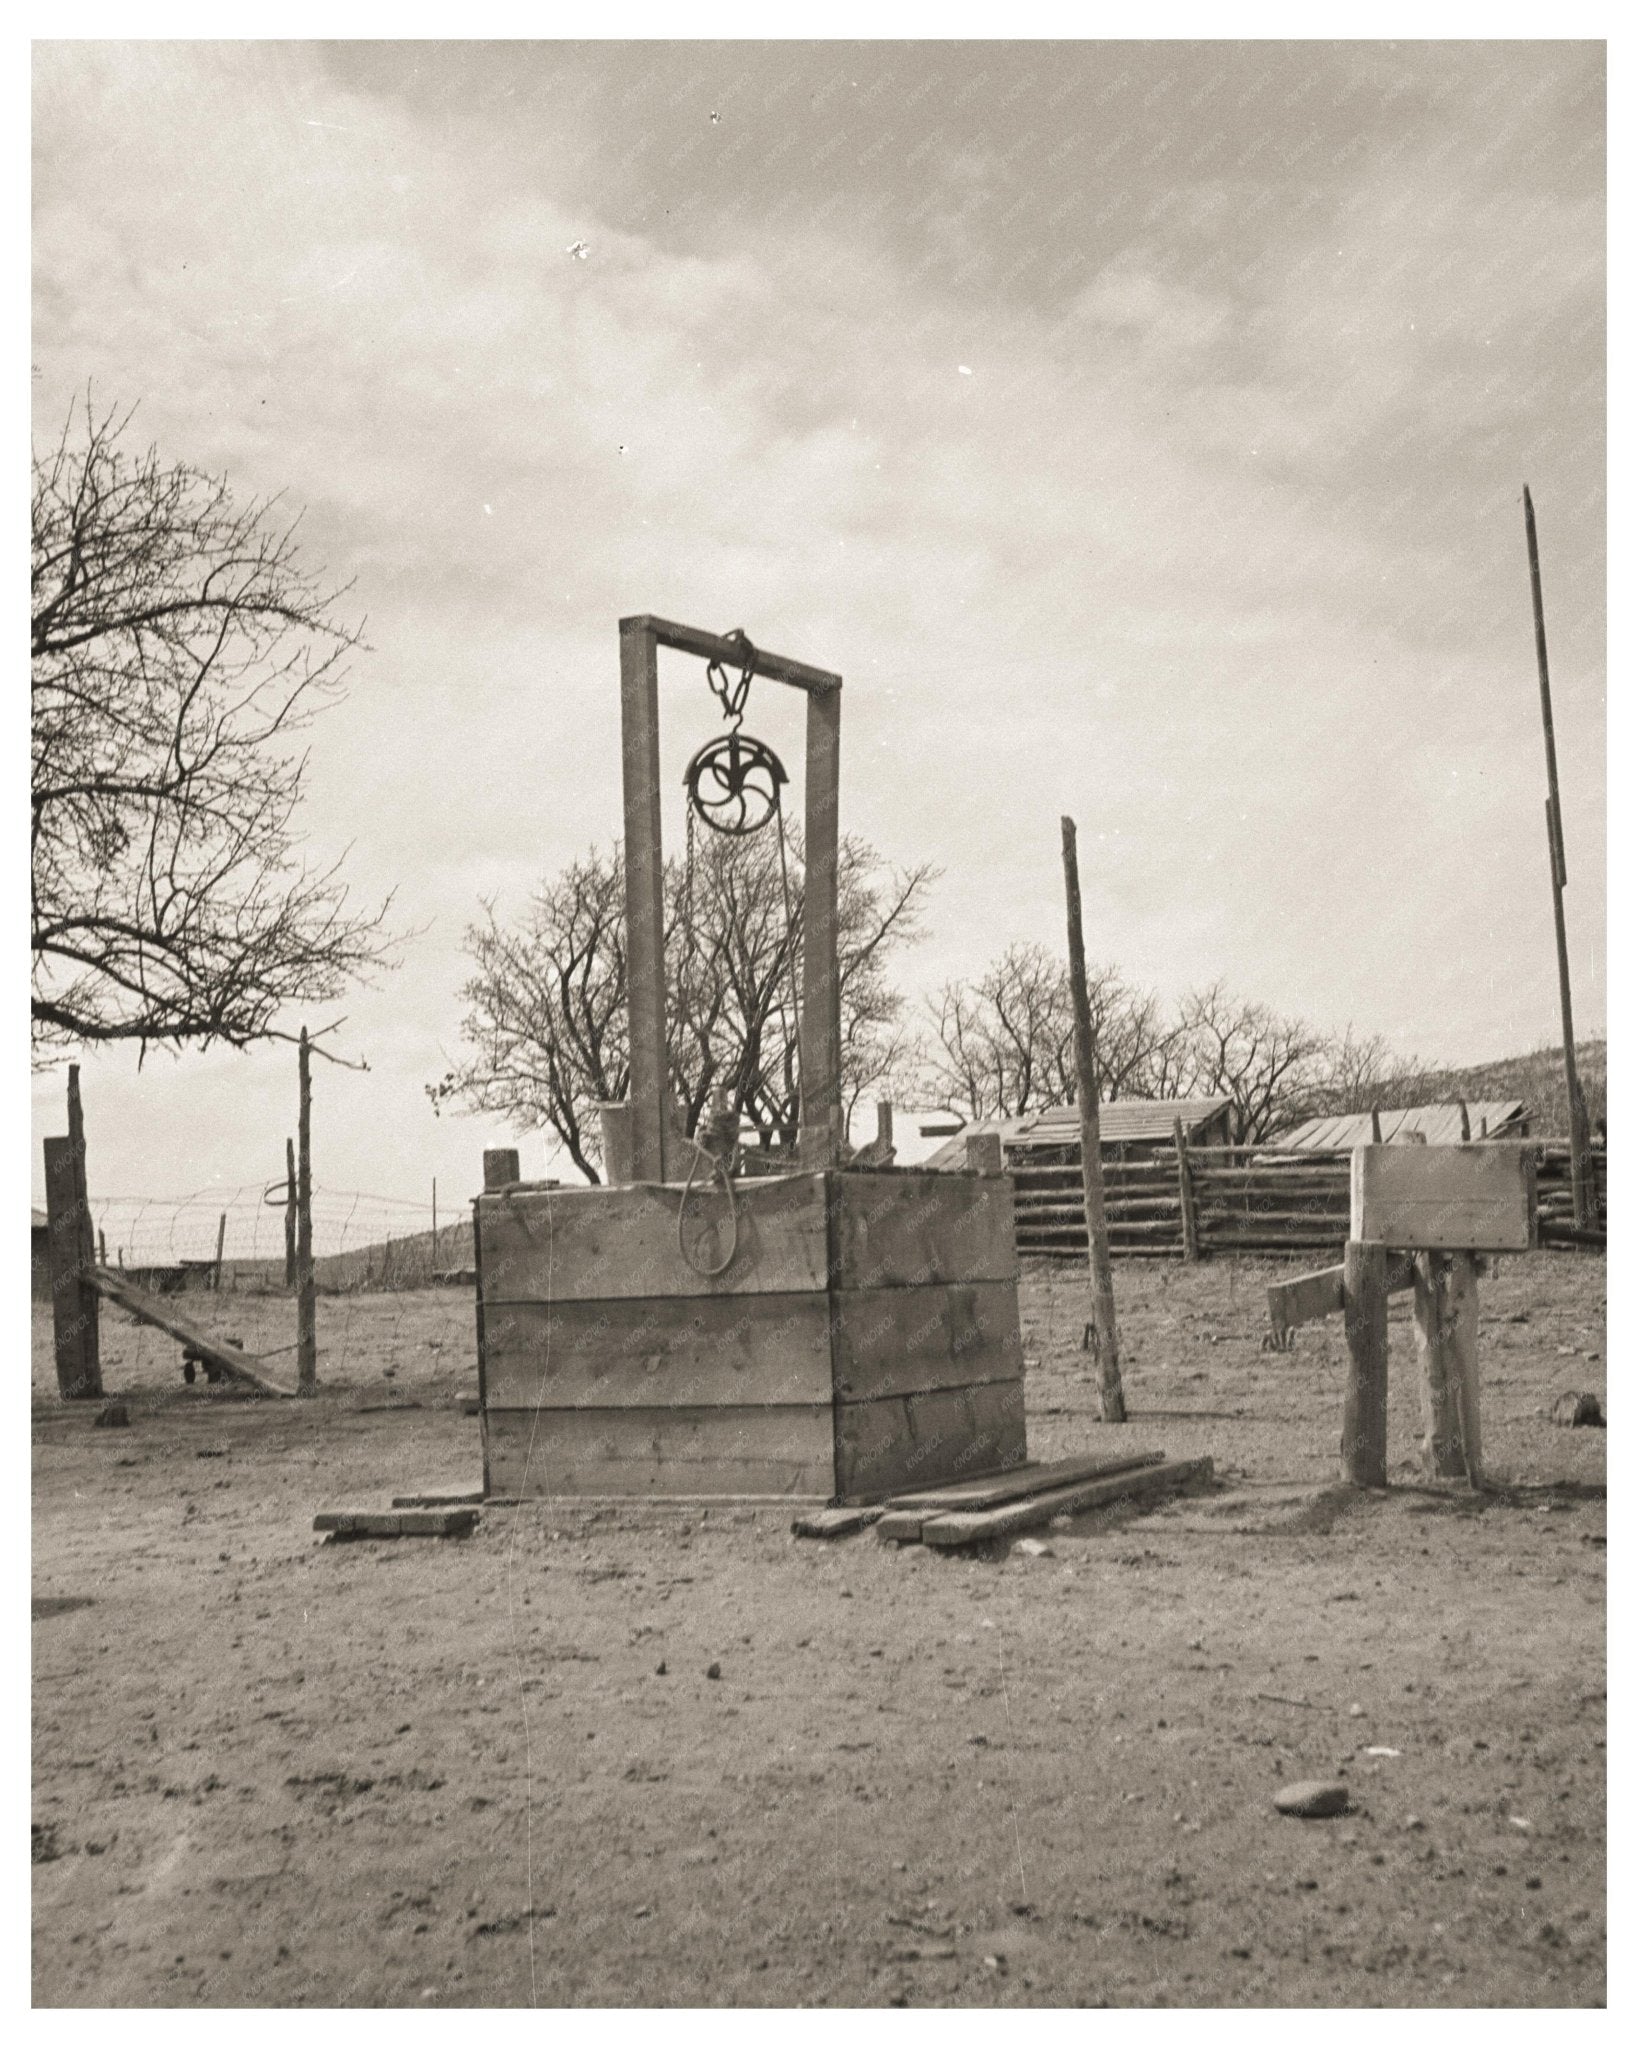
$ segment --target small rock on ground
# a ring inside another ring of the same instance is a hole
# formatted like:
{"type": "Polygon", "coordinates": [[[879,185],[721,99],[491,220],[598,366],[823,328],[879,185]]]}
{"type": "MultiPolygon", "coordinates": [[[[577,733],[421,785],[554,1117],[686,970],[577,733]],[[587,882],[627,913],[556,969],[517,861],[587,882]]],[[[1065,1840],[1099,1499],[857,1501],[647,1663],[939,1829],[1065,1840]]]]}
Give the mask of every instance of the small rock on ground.
{"type": "Polygon", "coordinates": [[[1332,1817],[1347,1812],[1350,1802],[1348,1788],[1341,1783],[1321,1781],[1303,1781],[1282,1787],[1274,1796],[1276,1811],[1289,1816],[1307,1818],[1332,1817]]]}

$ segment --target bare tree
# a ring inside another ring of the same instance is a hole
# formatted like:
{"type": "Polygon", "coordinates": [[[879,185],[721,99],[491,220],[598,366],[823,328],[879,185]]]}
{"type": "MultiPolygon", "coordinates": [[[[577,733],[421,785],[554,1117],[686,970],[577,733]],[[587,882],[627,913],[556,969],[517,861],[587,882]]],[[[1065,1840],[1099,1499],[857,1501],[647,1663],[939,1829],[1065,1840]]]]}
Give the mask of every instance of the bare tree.
{"type": "Polygon", "coordinates": [[[87,399],[80,436],[72,414],[54,448],[34,457],[31,550],[32,863],[33,1035],[38,1057],[71,1042],[244,1043],[285,1034],[276,1021],[290,1002],[327,1002],[390,952],[380,912],[349,915],[338,863],[314,870],[300,858],[293,825],[307,763],[294,737],[337,692],[358,633],[333,615],[342,593],[319,583],[299,558],[293,525],[276,525],[270,502],[235,506],[224,481],[121,445],[131,416],[95,415],[87,399]]]}
{"type": "Polygon", "coordinates": [[[1231,1098],[1234,1143],[1255,1143],[1277,1126],[1308,1110],[1325,1046],[1324,1036],[1303,1022],[1282,1017],[1263,1004],[1234,997],[1219,982],[1185,997],[1179,1009],[1183,1053],[1179,1073],[1180,1091],[1231,1098]]]}
{"type": "MultiPolygon", "coordinates": [[[[595,1183],[602,1155],[596,1105],[625,1096],[629,1078],[621,855],[591,853],[537,892],[519,926],[509,930],[486,905],[486,923],[469,930],[466,948],[478,971],[464,988],[466,1059],[427,1090],[436,1108],[447,1102],[555,1133],[580,1173],[595,1183]]],[[[734,840],[704,833],[691,861],[666,864],[664,926],[670,1083],[691,1133],[720,1082],[763,1150],[794,1145],[800,1118],[796,991],[801,984],[801,842],[788,830],[788,859],[782,866],[776,838],[734,840]]],[[[935,872],[926,866],[895,872],[864,842],[847,837],[838,852],[843,1097],[849,1109],[865,1091],[890,1085],[908,1062],[901,1001],[888,973],[893,954],[919,934],[922,903],[935,872]]]]}
{"type": "Polygon", "coordinates": [[[1382,1108],[1402,1107],[1424,1099],[1429,1077],[1421,1062],[1396,1054],[1381,1035],[1357,1036],[1351,1024],[1341,1035],[1326,1039],[1316,1059],[1316,1070],[1307,1111],[1311,1115],[1349,1115],[1382,1108]]]}
{"type": "MultiPolygon", "coordinates": [[[[923,1060],[923,1088],[973,1120],[1017,1116],[1074,1100],[1076,1084],[1073,1018],[1067,964],[1038,944],[1018,944],[1008,948],[974,984],[947,983],[929,1005],[934,1037],[923,1060]]],[[[1089,983],[1100,1097],[1107,1101],[1149,1090],[1156,1066],[1178,1031],[1161,1027],[1156,996],[1133,990],[1113,966],[1092,970],[1089,983]]]]}

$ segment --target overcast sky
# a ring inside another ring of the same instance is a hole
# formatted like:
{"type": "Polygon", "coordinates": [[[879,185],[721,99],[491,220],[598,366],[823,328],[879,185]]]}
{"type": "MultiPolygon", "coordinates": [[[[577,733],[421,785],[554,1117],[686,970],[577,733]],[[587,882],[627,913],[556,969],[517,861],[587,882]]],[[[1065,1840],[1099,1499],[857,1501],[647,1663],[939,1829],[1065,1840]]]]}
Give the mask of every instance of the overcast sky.
{"type": "MultiPolygon", "coordinates": [[[[1540,525],[1564,802],[1578,1029],[1604,1024],[1603,58],[1597,45],[45,44],[36,46],[34,395],[37,433],[54,435],[75,391],[129,404],[162,452],[306,506],[305,544],[369,617],[348,700],[315,729],[306,831],[421,933],[397,973],[347,1003],[343,1044],[371,1073],[319,1072],[314,1173],[324,1186],[452,1201],[473,1191],[494,1126],[433,1117],[422,1092],[459,1051],[463,930],[487,894],[516,910],[535,881],[619,830],[616,619],[645,610],[752,639],[844,675],[842,820],[894,859],[943,869],[904,986],[918,994],[1024,938],[1063,944],[1058,815],[1077,817],[1090,952],[1170,995],[1213,978],[1322,1025],[1383,1031],[1403,1052],[1463,1062],[1552,1042],[1558,1021],[1520,481],[1531,483],[1540,525]]],[[[294,1119],[294,1055],[85,1058],[93,1192],[166,1194],[271,1177],[294,1119]]],[[[698,667],[667,656],[661,704],[668,781],[717,722],[698,667]]],[[[746,721],[799,763],[791,695],[759,683],[746,721]]],[[[62,1128],[60,1072],[36,1084],[36,1133],[62,1128]]]]}

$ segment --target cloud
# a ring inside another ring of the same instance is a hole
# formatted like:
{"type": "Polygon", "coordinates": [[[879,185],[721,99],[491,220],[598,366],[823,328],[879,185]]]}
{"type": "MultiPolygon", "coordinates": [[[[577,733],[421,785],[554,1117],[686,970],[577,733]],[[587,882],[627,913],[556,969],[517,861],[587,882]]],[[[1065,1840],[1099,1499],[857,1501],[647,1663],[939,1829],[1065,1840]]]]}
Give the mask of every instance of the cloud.
{"type": "MultiPolygon", "coordinates": [[[[390,1043],[406,1102],[458,1021],[459,931],[481,890],[517,903],[532,880],[618,827],[614,620],[639,609],[730,627],[846,673],[845,816],[897,858],[932,857],[947,870],[918,977],[971,971],[1014,936],[1057,938],[1056,812],[1073,808],[1097,851],[1086,878],[1097,949],[1175,987],[1222,972],[1258,995],[1374,1028],[1390,1014],[1431,1053],[1509,1049],[1551,1013],[1533,912],[1499,946],[1525,995],[1504,1016],[1454,968],[1432,980],[1386,943],[1343,959],[1331,941],[1341,900],[1356,930],[1390,929],[1410,891],[1432,955],[1465,962],[1471,921],[1506,930],[1513,901],[1540,897],[1528,633],[1513,496],[1526,458],[1550,529],[1567,764],[1600,711],[1597,493],[1601,211],[1585,191],[1474,170],[1495,139],[1418,96],[1393,152],[1353,144],[1395,66],[1373,50],[1343,111],[1309,91],[1271,145],[1262,106],[1184,94],[1194,134],[1112,79],[1095,137],[1105,176],[1090,186],[1052,137],[1077,114],[872,100],[870,139],[826,158],[759,132],[730,89],[715,91],[666,168],[688,229],[621,196],[656,169],[627,163],[597,104],[532,52],[517,95],[428,98],[301,44],[51,44],[37,52],[36,397],[47,425],[85,383],[126,400],[165,450],[307,506],[307,547],[356,586],[372,645],[349,700],[316,734],[309,826],[319,848],[351,842],[362,889],[401,882],[404,915],[433,927],[387,990],[349,1006],[360,1031],[390,1043]],[[688,203],[719,175],[739,194],[733,212],[688,203]],[[1484,766],[1482,783],[1423,774],[1453,756],[1484,766]],[[879,190],[848,168],[878,143],[879,190]],[[1008,121],[1010,141],[961,127],[1008,121]]],[[[1569,795],[1582,916],[1596,917],[1602,812],[1585,779],[1569,795]]],[[[712,714],[676,680],[663,705],[677,768],[712,714]]],[[[654,127],[687,116],[655,57],[654,127]]],[[[831,135],[861,118],[833,94],[831,135]]]]}

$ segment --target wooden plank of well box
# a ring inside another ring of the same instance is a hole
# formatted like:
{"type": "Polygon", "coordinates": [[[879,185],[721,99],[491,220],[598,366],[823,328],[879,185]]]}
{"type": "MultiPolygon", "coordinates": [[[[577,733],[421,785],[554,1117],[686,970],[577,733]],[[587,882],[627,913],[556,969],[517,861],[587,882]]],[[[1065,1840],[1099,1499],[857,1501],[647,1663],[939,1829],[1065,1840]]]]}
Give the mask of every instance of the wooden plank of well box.
{"type": "Polygon", "coordinates": [[[827,1501],[833,1494],[834,1429],[830,1404],[801,1407],[633,1408],[488,1410],[484,1418],[486,1490],[491,1495],[532,1499],[560,1494],[658,1498],[714,1494],[788,1496],[827,1501]]]}
{"type": "Polygon", "coordinates": [[[1027,1459],[1022,1380],[1005,1381],[861,1402],[839,1402],[835,1412],[835,1487],[838,1501],[879,1500],[898,1491],[1009,1470],[1027,1459]]]}
{"type": "Polygon", "coordinates": [[[835,1390],[844,1399],[876,1398],[1023,1377],[1023,1357],[1015,1282],[994,1281],[914,1287],[884,1287],[836,1294],[833,1304],[835,1390]]]}
{"type": "Polygon", "coordinates": [[[487,1405],[495,1409],[640,1407],[777,1406],[825,1404],[832,1396],[830,1309],[824,1293],[637,1299],[618,1302],[506,1303],[487,1307],[485,1323],[487,1405]]]}
{"type": "MultiPolygon", "coordinates": [[[[738,1248],[729,1268],[715,1279],[699,1273],[680,1253],[677,1236],[682,1187],[638,1186],[515,1191],[479,1198],[483,1302],[618,1300],[776,1292],[822,1292],[826,1286],[825,1189],[821,1175],[795,1175],[735,1184],[738,1248]]],[[[690,1192],[687,1241],[699,1241],[698,1264],[713,1264],[727,1248],[727,1202],[720,1190],[690,1192]],[[715,1251],[707,1230],[721,1234],[715,1251]]]]}
{"type": "Polygon", "coordinates": [[[1017,1280],[1011,1185],[1005,1176],[924,1173],[842,1174],[832,1176],[831,1215],[834,1284],[843,1289],[1017,1280]]]}

